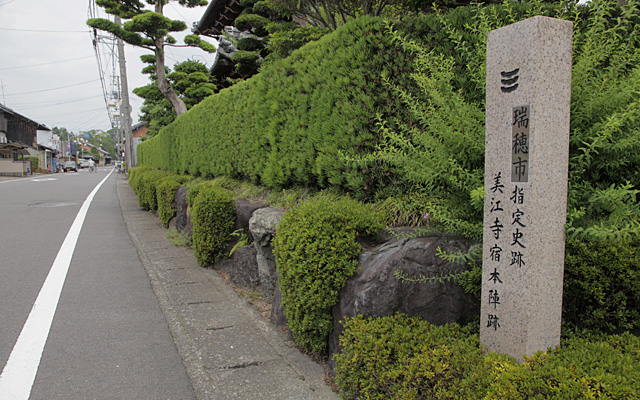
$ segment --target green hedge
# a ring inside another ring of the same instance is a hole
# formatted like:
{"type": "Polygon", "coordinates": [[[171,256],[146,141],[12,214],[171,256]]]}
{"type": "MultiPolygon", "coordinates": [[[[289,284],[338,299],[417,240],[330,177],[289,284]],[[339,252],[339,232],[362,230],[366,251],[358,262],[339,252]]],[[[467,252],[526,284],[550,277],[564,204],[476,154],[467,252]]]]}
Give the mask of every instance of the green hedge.
{"type": "Polygon", "coordinates": [[[202,185],[199,189],[197,195],[193,201],[192,217],[193,225],[192,237],[197,261],[204,267],[212,264],[228,255],[225,251],[235,224],[235,205],[232,192],[225,189],[209,185],[202,185]]]}
{"type": "Polygon", "coordinates": [[[322,352],[326,350],[328,336],[333,328],[333,319],[331,309],[338,301],[338,292],[356,271],[357,262],[361,247],[357,240],[357,236],[373,236],[379,233],[383,227],[381,215],[368,206],[347,198],[318,197],[287,210],[278,227],[273,244],[285,312],[289,326],[297,342],[309,351],[322,352]]]}
{"type": "Polygon", "coordinates": [[[350,165],[340,154],[358,154],[375,146],[374,119],[376,112],[389,113],[399,105],[388,90],[380,86],[380,73],[385,71],[403,81],[408,81],[409,65],[407,54],[400,49],[391,52],[387,51],[391,44],[384,34],[383,19],[364,18],[352,22],[333,34],[305,46],[286,59],[275,62],[255,76],[204,100],[154,137],[139,145],[139,160],[143,164],[176,172],[208,177],[223,175],[246,179],[275,189],[299,184],[310,187],[342,186],[361,194],[370,193],[387,178],[370,167],[366,172],[350,165]]]}
{"type": "Polygon", "coordinates": [[[488,399],[512,400],[531,399],[640,399],[640,339],[628,333],[621,335],[585,335],[571,334],[563,339],[560,346],[545,353],[540,352],[520,363],[510,357],[493,353],[483,355],[477,333],[470,332],[469,328],[456,325],[435,326],[425,321],[403,315],[366,319],[360,316],[347,320],[340,342],[343,351],[335,356],[337,381],[343,399],[488,399]]]}

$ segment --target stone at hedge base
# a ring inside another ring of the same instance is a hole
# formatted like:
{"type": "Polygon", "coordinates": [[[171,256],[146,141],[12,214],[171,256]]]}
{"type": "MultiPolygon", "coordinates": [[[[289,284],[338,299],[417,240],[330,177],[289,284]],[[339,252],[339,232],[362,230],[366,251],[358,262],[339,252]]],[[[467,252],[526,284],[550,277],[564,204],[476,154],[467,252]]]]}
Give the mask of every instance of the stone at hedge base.
{"type": "Polygon", "coordinates": [[[483,264],[480,333],[481,343],[490,351],[509,354],[517,359],[557,346],[560,340],[564,255],[564,226],[566,217],[571,79],[572,22],[537,16],[490,32],[487,41],[485,199],[484,209],[483,264]]]}

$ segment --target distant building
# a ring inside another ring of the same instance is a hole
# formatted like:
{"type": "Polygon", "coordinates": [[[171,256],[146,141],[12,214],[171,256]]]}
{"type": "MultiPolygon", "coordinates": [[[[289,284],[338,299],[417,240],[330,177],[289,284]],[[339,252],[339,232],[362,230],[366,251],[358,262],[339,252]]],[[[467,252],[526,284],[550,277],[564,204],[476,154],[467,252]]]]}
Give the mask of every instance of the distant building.
{"type": "Polygon", "coordinates": [[[57,169],[57,164],[59,163],[60,147],[60,143],[58,135],[54,134],[49,128],[43,129],[40,127],[37,131],[37,135],[39,166],[39,170],[46,170],[49,172],[55,172],[57,169]]]}
{"type": "Polygon", "coordinates": [[[43,168],[46,168],[47,160],[52,163],[53,157],[57,154],[55,148],[44,145],[41,147],[38,142],[38,131],[51,132],[49,128],[44,125],[30,119],[1,104],[0,107],[0,175],[19,176],[33,172],[31,162],[24,160],[24,157],[33,157],[42,158],[43,168]],[[47,149],[49,150],[49,154],[47,159],[47,149]]]}
{"type": "Polygon", "coordinates": [[[149,136],[147,135],[148,129],[145,121],[138,123],[132,127],[133,152],[133,166],[137,165],[137,146],[149,136]]]}

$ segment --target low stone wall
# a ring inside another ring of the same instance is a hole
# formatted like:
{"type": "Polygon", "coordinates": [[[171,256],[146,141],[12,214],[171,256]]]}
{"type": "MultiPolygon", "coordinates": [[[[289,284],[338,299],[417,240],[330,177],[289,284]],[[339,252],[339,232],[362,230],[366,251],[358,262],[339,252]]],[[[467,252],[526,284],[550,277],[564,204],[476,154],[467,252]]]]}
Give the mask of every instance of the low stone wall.
{"type": "MultiPolygon", "coordinates": [[[[457,264],[443,260],[435,252],[439,248],[449,253],[468,252],[478,243],[456,236],[440,234],[408,240],[413,230],[409,228],[400,228],[384,233],[377,243],[362,243],[363,249],[359,258],[358,272],[349,280],[340,292],[340,301],[333,307],[334,328],[329,340],[330,355],[338,351],[338,340],[342,330],[340,322],[346,317],[360,315],[371,317],[389,316],[399,312],[420,317],[434,324],[442,324],[455,322],[463,324],[471,322],[479,315],[480,301],[463,291],[462,287],[450,280],[442,283],[417,283],[401,282],[394,273],[401,271],[404,276],[416,278],[422,276],[441,276],[459,272],[464,268],[457,264]]],[[[236,250],[230,259],[216,263],[213,267],[228,274],[236,286],[260,290],[272,305],[271,321],[278,326],[286,326],[287,322],[282,306],[276,265],[271,243],[279,223],[284,215],[284,210],[240,200],[236,205],[237,216],[236,229],[244,231],[254,244],[236,250]]],[[[178,209],[176,228],[183,230],[190,230],[189,211],[186,206],[186,190],[180,189],[175,196],[178,209]]],[[[238,240],[235,236],[228,249],[233,247],[238,240]]]]}

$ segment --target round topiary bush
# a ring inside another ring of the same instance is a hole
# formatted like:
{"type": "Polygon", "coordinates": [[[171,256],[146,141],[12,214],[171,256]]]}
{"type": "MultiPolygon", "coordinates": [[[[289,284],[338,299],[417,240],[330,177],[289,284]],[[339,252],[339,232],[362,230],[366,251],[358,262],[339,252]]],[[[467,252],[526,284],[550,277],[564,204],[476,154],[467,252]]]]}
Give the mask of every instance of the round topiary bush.
{"type": "Polygon", "coordinates": [[[361,247],[356,239],[360,235],[374,236],[378,234],[383,227],[381,215],[371,207],[347,198],[335,199],[319,197],[288,210],[279,224],[274,242],[274,250],[285,312],[289,325],[297,342],[309,351],[326,352],[328,336],[333,328],[331,308],[338,302],[338,292],[356,271],[357,262],[361,247]]]}
{"type": "Polygon", "coordinates": [[[235,205],[232,192],[222,188],[206,185],[202,185],[197,196],[193,201],[192,219],[193,223],[193,243],[197,261],[204,266],[211,265],[215,262],[225,257],[225,250],[235,224],[235,205]]]}
{"type": "Polygon", "coordinates": [[[175,176],[171,175],[160,180],[156,188],[156,193],[159,217],[164,227],[167,228],[171,219],[176,215],[177,210],[172,205],[174,201],[176,192],[180,188],[181,184],[177,181],[175,176]]]}

